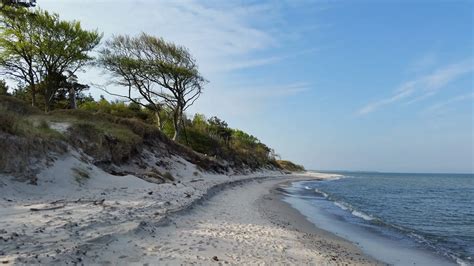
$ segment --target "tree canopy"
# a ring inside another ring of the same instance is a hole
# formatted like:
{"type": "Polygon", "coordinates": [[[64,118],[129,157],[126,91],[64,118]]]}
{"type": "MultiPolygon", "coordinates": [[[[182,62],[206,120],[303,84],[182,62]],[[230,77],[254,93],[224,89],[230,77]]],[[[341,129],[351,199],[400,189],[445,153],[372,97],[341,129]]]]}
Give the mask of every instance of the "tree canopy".
{"type": "Polygon", "coordinates": [[[0,64],[3,73],[14,79],[27,84],[32,95],[32,104],[36,106],[36,94],[41,91],[44,101],[46,110],[50,110],[55,95],[60,87],[63,78],[68,78],[94,59],[88,53],[99,44],[102,37],[97,30],[93,31],[83,30],[79,21],[64,21],[60,19],[59,15],[42,10],[29,11],[23,8],[15,8],[7,7],[0,12],[2,19],[0,25],[0,64]]]}
{"type": "Polygon", "coordinates": [[[119,35],[106,42],[105,47],[100,53],[99,63],[115,77],[115,84],[124,85],[129,89],[126,93],[115,94],[126,98],[130,101],[152,109],[157,115],[160,121],[159,115],[165,105],[173,111],[174,140],[178,138],[181,130],[183,114],[198,98],[206,81],[200,74],[195,60],[186,48],[174,44],[153,36],[144,33],[136,37],[119,35]]]}

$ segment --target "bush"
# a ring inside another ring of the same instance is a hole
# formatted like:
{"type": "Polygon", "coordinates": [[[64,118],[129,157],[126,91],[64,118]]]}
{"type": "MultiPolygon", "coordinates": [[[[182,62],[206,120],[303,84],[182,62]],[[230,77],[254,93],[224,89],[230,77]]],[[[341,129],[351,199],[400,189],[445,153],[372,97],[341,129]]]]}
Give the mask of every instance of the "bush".
{"type": "Polygon", "coordinates": [[[18,119],[15,114],[12,113],[7,111],[2,111],[0,114],[0,131],[7,132],[5,133],[15,134],[16,132],[16,125],[15,127],[16,122],[14,122],[18,119]]]}
{"type": "Polygon", "coordinates": [[[277,160],[276,162],[280,168],[288,171],[295,172],[300,172],[305,171],[305,168],[301,165],[294,164],[293,162],[284,160],[277,160]]]}
{"type": "Polygon", "coordinates": [[[41,112],[40,110],[34,107],[33,107],[28,103],[14,97],[8,96],[1,96],[0,94],[0,110],[3,111],[9,111],[18,115],[23,115],[40,114],[41,112]]]}
{"type": "Polygon", "coordinates": [[[98,102],[90,101],[80,104],[79,109],[88,111],[92,112],[108,114],[124,118],[136,118],[142,120],[152,120],[151,113],[141,107],[140,105],[133,103],[127,105],[126,103],[118,101],[112,102],[108,102],[106,99],[102,98],[98,102]]]}

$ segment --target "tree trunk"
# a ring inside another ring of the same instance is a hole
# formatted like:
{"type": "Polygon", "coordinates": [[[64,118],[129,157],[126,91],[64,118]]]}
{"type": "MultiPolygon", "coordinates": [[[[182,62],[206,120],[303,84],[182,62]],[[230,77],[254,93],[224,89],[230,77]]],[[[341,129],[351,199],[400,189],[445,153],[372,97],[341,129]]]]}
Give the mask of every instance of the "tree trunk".
{"type": "Polygon", "coordinates": [[[52,100],[48,99],[50,98],[44,97],[46,98],[45,101],[45,113],[47,113],[51,111],[52,100]]]}
{"type": "Polygon", "coordinates": [[[163,128],[161,116],[159,112],[160,111],[155,111],[155,115],[157,122],[157,127],[158,127],[161,132],[163,128]]]}
{"type": "Polygon", "coordinates": [[[186,125],[184,121],[182,115],[181,118],[181,123],[185,139],[187,145],[189,146],[189,143],[187,134],[186,129],[186,125]]]}
{"type": "Polygon", "coordinates": [[[34,87],[37,87],[33,84],[32,86],[31,84],[31,97],[32,97],[31,101],[32,101],[31,103],[33,107],[36,107],[36,88],[34,87]]]}
{"type": "Polygon", "coordinates": [[[76,94],[76,93],[74,88],[70,88],[69,90],[70,106],[71,109],[77,109],[76,94]]]}
{"type": "Polygon", "coordinates": [[[179,119],[174,119],[173,123],[174,127],[174,130],[173,141],[177,141],[179,136],[180,136],[180,126],[179,119]]]}
{"type": "Polygon", "coordinates": [[[179,107],[176,107],[179,109],[175,110],[175,112],[173,117],[174,133],[173,140],[176,141],[177,141],[179,137],[181,132],[180,123],[182,115],[180,111],[179,107]]]}
{"type": "Polygon", "coordinates": [[[36,93],[33,89],[31,92],[32,100],[32,102],[31,103],[33,107],[36,107],[36,93]]]}

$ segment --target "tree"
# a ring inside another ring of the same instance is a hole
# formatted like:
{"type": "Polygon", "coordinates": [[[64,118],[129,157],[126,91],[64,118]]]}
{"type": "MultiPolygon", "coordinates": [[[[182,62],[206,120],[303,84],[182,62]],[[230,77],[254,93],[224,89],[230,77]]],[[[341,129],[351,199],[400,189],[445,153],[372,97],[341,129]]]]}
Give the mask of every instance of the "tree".
{"type": "MultiPolygon", "coordinates": [[[[57,76],[57,84],[53,85],[60,88],[54,95],[54,99],[53,99],[55,103],[62,102],[67,102],[67,105],[62,105],[61,109],[69,107],[71,109],[77,109],[77,102],[82,100],[81,97],[85,98],[82,93],[90,87],[84,84],[79,83],[77,76],[66,71],[66,73],[57,76]]],[[[47,83],[52,76],[53,75],[48,75],[45,80],[44,87],[54,86],[47,83]]]]}
{"type": "Polygon", "coordinates": [[[143,46],[147,48],[147,52],[144,54],[150,63],[146,69],[151,80],[166,90],[159,95],[173,111],[172,117],[173,119],[174,132],[173,141],[178,139],[182,128],[184,128],[183,117],[184,112],[198,99],[202,92],[203,86],[207,81],[199,73],[196,61],[185,47],[176,45],[170,42],[166,42],[161,38],[157,38],[143,33],[139,38],[141,39],[143,46]]]}
{"type": "Polygon", "coordinates": [[[67,80],[66,78],[66,84],[65,89],[67,90],[71,110],[72,109],[77,109],[77,105],[78,99],[83,92],[85,90],[89,89],[89,85],[79,83],[78,80],[77,76],[75,74],[71,74],[67,80]]]}
{"type": "Polygon", "coordinates": [[[95,31],[89,31],[82,29],[80,22],[76,21],[64,21],[60,20],[59,15],[40,10],[35,12],[36,27],[33,28],[37,31],[33,40],[33,45],[35,46],[42,73],[47,86],[43,91],[46,105],[46,111],[49,111],[55,94],[61,87],[62,77],[66,77],[66,80],[70,78],[79,70],[91,62],[93,58],[89,54],[100,42],[102,35],[95,31]]]}
{"type": "Polygon", "coordinates": [[[228,144],[230,140],[232,135],[232,131],[228,126],[227,122],[218,118],[218,117],[215,116],[208,119],[209,127],[209,134],[212,136],[217,137],[221,139],[227,144],[228,144]]]}
{"type": "Polygon", "coordinates": [[[37,50],[32,43],[34,37],[35,17],[32,13],[23,8],[13,8],[5,5],[0,11],[0,59],[1,73],[13,79],[28,85],[31,96],[32,105],[36,106],[37,85],[39,82],[38,69],[37,50]]]}
{"type": "Polygon", "coordinates": [[[113,82],[118,85],[126,86],[128,90],[126,94],[117,94],[106,91],[107,93],[127,99],[128,101],[141,106],[150,110],[155,114],[158,128],[162,131],[163,127],[161,113],[163,106],[161,100],[158,96],[161,92],[157,84],[153,83],[146,73],[145,68],[151,63],[146,61],[143,54],[144,52],[139,39],[126,36],[116,36],[105,42],[105,48],[100,51],[100,56],[98,61],[99,65],[111,73],[114,78],[113,82]]]}
{"type": "Polygon", "coordinates": [[[2,19],[0,30],[0,64],[4,73],[13,78],[28,85],[32,96],[32,104],[36,106],[36,95],[38,91],[38,85],[41,85],[41,89],[45,102],[45,110],[49,111],[55,96],[63,81],[63,77],[69,78],[94,59],[87,54],[98,45],[102,37],[97,31],[91,31],[83,30],[79,22],[75,21],[61,21],[59,15],[40,10],[30,12],[23,8],[13,8],[7,7],[1,11],[2,19]]]}
{"type": "Polygon", "coordinates": [[[130,101],[141,105],[154,111],[157,116],[160,129],[162,129],[160,113],[165,105],[171,108],[174,131],[173,140],[178,140],[183,124],[183,114],[197,99],[202,91],[202,86],[207,81],[199,74],[196,63],[186,48],[165,41],[161,39],[143,33],[139,37],[116,36],[106,43],[105,47],[101,52],[99,63],[116,78],[115,83],[126,86],[129,91],[125,94],[112,94],[118,96],[125,97],[130,101]]]}
{"type": "Polygon", "coordinates": [[[33,7],[36,6],[36,0],[0,0],[0,9],[2,9],[8,6],[29,7],[33,7]]]}

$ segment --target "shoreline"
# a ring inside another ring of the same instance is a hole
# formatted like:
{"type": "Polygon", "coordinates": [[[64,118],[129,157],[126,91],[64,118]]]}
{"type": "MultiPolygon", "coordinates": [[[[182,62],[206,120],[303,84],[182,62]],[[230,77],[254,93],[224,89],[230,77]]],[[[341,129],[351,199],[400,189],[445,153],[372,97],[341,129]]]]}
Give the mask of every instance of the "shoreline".
{"type": "Polygon", "coordinates": [[[287,186],[294,182],[305,181],[320,181],[325,179],[314,178],[301,178],[284,181],[274,185],[269,191],[269,193],[261,197],[258,202],[260,211],[273,223],[289,230],[292,230],[305,235],[302,241],[309,245],[314,247],[316,251],[329,261],[341,265],[354,263],[358,265],[386,265],[386,263],[381,262],[374,258],[366,254],[354,243],[333,233],[320,228],[311,222],[299,211],[283,200],[285,196],[277,189],[283,186],[287,186]]]}
{"type": "Polygon", "coordinates": [[[313,201],[311,196],[297,190],[300,189],[306,191],[310,185],[311,180],[296,180],[293,182],[287,182],[281,185],[282,190],[275,188],[274,191],[283,204],[283,208],[289,208],[294,210],[297,214],[301,216],[311,225],[319,230],[325,231],[355,245],[368,257],[387,265],[465,265],[463,262],[444,253],[442,254],[438,253],[429,246],[424,246],[405,235],[403,235],[399,232],[385,233],[385,228],[378,228],[379,225],[363,225],[367,220],[356,214],[351,211],[344,215],[345,209],[339,209],[336,202],[326,199],[318,199],[313,201]],[[351,218],[344,218],[346,214],[363,222],[354,222],[351,218]],[[336,209],[335,213],[332,212],[332,208],[336,209]],[[292,187],[287,192],[287,187],[292,187]],[[308,184],[300,184],[308,181],[308,184]]]}

